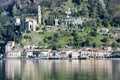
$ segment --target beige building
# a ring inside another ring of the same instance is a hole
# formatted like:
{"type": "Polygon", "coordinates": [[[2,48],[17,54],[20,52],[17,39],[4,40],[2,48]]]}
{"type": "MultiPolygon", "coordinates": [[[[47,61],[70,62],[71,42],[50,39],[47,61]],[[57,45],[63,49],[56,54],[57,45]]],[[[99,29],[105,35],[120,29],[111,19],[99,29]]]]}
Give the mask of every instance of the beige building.
{"type": "Polygon", "coordinates": [[[89,58],[90,54],[91,53],[89,49],[83,49],[79,51],[79,55],[80,57],[84,57],[89,58]]]}
{"type": "Polygon", "coordinates": [[[5,51],[7,59],[8,58],[20,58],[21,56],[22,50],[20,49],[15,48],[15,42],[13,41],[9,41],[5,47],[5,51]]]}
{"type": "Polygon", "coordinates": [[[36,31],[36,27],[41,24],[41,7],[39,5],[38,8],[37,19],[31,18],[27,18],[25,19],[25,23],[26,31],[36,31]]]}
{"type": "Polygon", "coordinates": [[[110,30],[106,28],[103,28],[99,29],[96,31],[100,34],[107,34],[109,31],[110,30]]]}
{"type": "Polygon", "coordinates": [[[104,48],[92,48],[90,49],[91,53],[90,52],[90,57],[96,58],[100,58],[110,56],[112,52],[112,48],[111,47],[108,47],[104,48]]]}
{"type": "Polygon", "coordinates": [[[26,18],[25,20],[26,26],[25,26],[27,31],[36,31],[37,24],[37,20],[30,18],[26,18]]]}
{"type": "Polygon", "coordinates": [[[9,58],[20,58],[21,56],[21,51],[19,50],[10,50],[12,51],[8,51],[6,56],[9,58]]]}
{"type": "Polygon", "coordinates": [[[32,57],[33,55],[33,51],[28,51],[30,50],[26,51],[26,58],[32,57]]]}
{"type": "Polygon", "coordinates": [[[11,51],[14,46],[15,46],[15,42],[13,41],[9,41],[5,47],[5,53],[8,53],[6,52],[11,51]]]}

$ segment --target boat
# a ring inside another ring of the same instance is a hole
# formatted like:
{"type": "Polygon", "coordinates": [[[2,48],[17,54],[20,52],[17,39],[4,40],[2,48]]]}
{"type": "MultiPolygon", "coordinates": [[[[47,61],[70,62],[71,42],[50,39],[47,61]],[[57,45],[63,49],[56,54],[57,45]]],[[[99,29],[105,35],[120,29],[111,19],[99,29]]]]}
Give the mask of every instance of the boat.
{"type": "Polygon", "coordinates": [[[57,56],[53,56],[48,58],[50,60],[56,60],[61,59],[57,56]]]}
{"type": "Polygon", "coordinates": [[[85,56],[78,56],[78,60],[86,60],[88,58],[85,56]]]}

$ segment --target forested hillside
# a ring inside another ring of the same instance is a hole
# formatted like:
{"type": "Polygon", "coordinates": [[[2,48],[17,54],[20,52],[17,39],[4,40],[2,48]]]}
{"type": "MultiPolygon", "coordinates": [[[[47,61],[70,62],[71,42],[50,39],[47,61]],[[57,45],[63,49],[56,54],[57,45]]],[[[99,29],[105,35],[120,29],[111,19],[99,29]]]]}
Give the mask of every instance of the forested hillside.
{"type": "MultiPolygon", "coordinates": [[[[14,17],[17,16],[21,18],[21,23],[23,23],[23,21],[26,16],[30,16],[35,17],[37,16],[37,6],[40,5],[41,5],[42,15],[42,20],[44,20],[46,24],[51,25],[53,25],[53,22],[54,18],[62,18],[66,16],[66,9],[67,11],[69,7],[71,10],[71,15],[69,16],[76,17],[83,17],[93,19],[95,20],[89,21],[83,24],[83,27],[86,27],[86,31],[89,27],[91,29],[95,29],[96,32],[96,28],[101,27],[109,28],[110,29],[115,27],[119,27],[120,25],[120,1],[118,0],[0,0],[0,21],[0,44],[3,45],[8,41],[11,40],[16,40],[17,42],[21,42],[22,38],[21,33],[22,35],[22,29],[24,25],[25,24],[21,24],[21,30],[17,32],[16,33],[16,29],[14,25],[14,17]]],[[[70,32],[71,36],[72,39],[74,34],[80,35],[80,33],[78,32],[70,32]]],[[[90,36],[93,36],[94,36],[94,32],[93,30],[89,32],[92,34],[88,36],[91,38],[95,38],[90,36]]],[[[94,44],[98,42],[93,42],[89,44],[94,44]]],[[[89,39],[85,38],[84,41],[86,41],[89,39]]],[[[84,32],[85,36],[87,36],[86,33],[85,34],[84,32]]],[[[99,36],[100,35],[95,35],[97,36],[99,36]]],[[[73,44],[68,44],[71,45],[73,44]]],[[[91,45],[86,45],[89,46],[91,45]]]]}

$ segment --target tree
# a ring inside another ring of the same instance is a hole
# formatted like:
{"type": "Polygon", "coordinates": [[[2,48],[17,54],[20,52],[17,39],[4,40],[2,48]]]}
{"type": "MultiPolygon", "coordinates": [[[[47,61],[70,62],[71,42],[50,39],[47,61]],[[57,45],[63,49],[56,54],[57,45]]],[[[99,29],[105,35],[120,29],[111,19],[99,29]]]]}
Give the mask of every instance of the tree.
{"type": "Polygon", "coordinates": [[[72,0],[72,2],[78,4],[76,5],[80,5],[83,0],[72,0]]]}
{"type": "Polygon", "coordinates": [[[109,21],[106,19],[105,18],[102,22],[102,25],[106,27],[110,26],[109,25],[109,21]]]}
{"type": "Polygon", "coordinates": [[[118,41],[116,42],[120,43],[120,38],[119,38],[115,40],[118,41]]]}
{"type": "Polygon", "coordinates": [[[114,41],[111,45],[114,51],[116,50],[117,46],[117,45],[114,41]]]}
{"type": "Polygon", "coordinates": [[[94,31],[89,33],[91,35],[89,36],[93,36],[96,37],[97,33],[94,31]]]}
{"type": "Polygon", "coordinates": [[[97,32],[96,28],[93,28],[89,34],[91,36],[96,37],[97,36],[97,32]]]}
{"type": "Polygon", "coordinates": [[[113,18],[113,23],[115,26],[120,25],[120,16],[117,16],[113,18]]]}
{"type": "Polygon", "coordinates": [[[100,40],[103,42],[107,42],[108,40],[108,38],[106,37],[100,40]]]}
{"type": "Polygon", "coordinates": [[[85,44],[85,46],[90,46],[90,40],[88,39],[84,42],[85,44]]]}
{"type": "Polygon", "coordinates": [[[47,38],[49,41],[53,39],[53,38],[54,37],[50,36],[47,38]]]}
{"type": "Polygon", "coordinates": [[[96,47],[96,42],[94,42],[93,44],[92,42],[92,47],[96,47]]]}

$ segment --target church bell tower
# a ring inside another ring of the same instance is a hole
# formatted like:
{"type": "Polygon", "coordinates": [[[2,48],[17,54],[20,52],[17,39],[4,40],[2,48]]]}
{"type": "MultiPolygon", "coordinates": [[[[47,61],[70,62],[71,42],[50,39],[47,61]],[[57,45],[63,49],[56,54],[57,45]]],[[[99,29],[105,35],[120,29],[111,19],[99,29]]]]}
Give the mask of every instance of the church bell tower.
{"type": "Polygon", "coordinates": [[[41,24],[41,8],[39,4],[38,6],[38,22],[37,20],[38,24],[41,24]]]}

